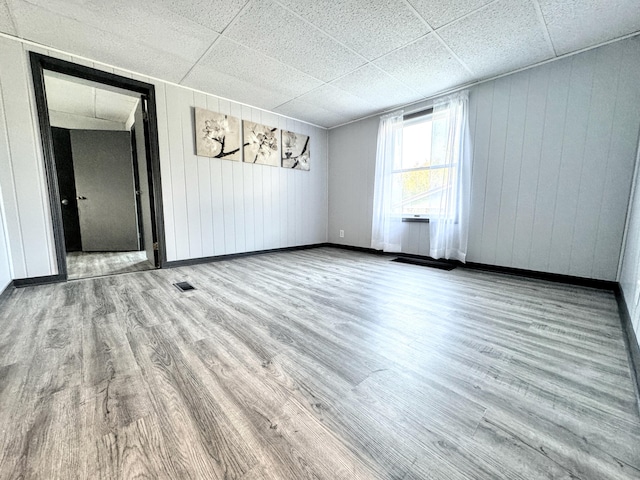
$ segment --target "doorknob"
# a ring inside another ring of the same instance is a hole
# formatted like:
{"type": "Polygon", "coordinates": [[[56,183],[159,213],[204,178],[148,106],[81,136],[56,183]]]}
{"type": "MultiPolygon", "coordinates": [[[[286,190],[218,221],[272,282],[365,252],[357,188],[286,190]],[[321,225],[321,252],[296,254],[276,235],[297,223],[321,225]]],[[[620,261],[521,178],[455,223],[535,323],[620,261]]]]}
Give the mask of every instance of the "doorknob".
{"type": "Polygon", "coordinates": [[[61,203],[63,204],[61,205],[68,205],[69,203],[69,201],[65,198],[66,199],[62,199],[61,203]]]}

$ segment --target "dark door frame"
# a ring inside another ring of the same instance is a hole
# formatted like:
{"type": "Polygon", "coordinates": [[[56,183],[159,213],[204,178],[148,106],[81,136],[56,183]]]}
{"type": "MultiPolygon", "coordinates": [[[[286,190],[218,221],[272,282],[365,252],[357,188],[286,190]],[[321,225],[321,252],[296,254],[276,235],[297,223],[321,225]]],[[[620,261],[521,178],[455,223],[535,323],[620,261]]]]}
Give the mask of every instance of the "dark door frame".
{"type": "Polygon", "coordinates": [[[44,161],[49,197],[58,270],[58,274],[47,278],[51,281],[67,281],[66,255],[60,198],[55,165],[55,160],[44,78],[44,70],[55,72],[112,86],[140,94],[146,109],[144,121],[145,140],[148,144],[147,153],[147,167],[150,172],[149,179],[149,187],[151,202],[152,231],[153,241],[156,246],[156,268],[163,268],[167,261],[166,257],[165,236],[161,184],[156,102],[154,85],[33,52],[29,53],[44,157],[44,161]]]}
{"type": "Polygon", "coordinates": [[[142,209],[140,193],[141,192],[140,185],[138,157],[137,147],[135,133],[135,125],[132,126],[129,132],[131,143],[131,149],[133,166],[134,184],[136,208],[137,223],[138,229],[138,248],[140,251],[144,250],[144,234],[142,221],[142,209]]]}

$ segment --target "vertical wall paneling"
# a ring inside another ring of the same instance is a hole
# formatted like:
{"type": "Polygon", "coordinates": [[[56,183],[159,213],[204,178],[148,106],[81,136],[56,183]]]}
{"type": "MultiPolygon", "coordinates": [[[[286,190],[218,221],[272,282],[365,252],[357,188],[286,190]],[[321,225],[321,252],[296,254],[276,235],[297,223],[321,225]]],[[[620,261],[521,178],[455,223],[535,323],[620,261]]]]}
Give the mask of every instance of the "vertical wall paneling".
{"type": "MultiPolygon", "coordinates": [[[[233,161],[225,161],[225,163],[230,163],[231,169],[231,189],[233,197],[233,221],[235,232],[235,252],[246,252],[245,216],[244,215],[244,195],[243,172],[243,168],[241,163],[233,161]]],[[[241,114],[241,108],[237,109],[235,105],[228,101],[220,100],[220,112],[229,115],[233,115],[237,116],[241,114]]]]}
{"type": "MultiPolygon", "coordinates": [[[[35,173],[37,177],[37,188],[38,192],[41,197],[40,203],[41,213],[43,221],[44,240],[47,246],[46,256],[49,262],[48,268],[40,268],[40,274],[50,271],[57,273],[58,268],[53,236],[53,226],[50,207],[48,199],[48,187],[46,182],[44,162],[40,139],[40,129],[35,100],[35,93],[28,56],[28,51],[24,45],[22,47],[22,54],[24,70],[24,81],[27,88],[26,97],[28,101],[33,134],[35,141],[33,148],[33,153],[35,160],[35,173]]],[[[32,184],[32,189],[36,186],[32,184]]]]}
{"type": "Polygon", "coordinates": [[[482,85],[473,91],[471,96],[476,97],[477,113],[473,136],[475,140],[473,147],[472,188],[471,193],[471,209],[473,213],[470,217],[468,256],[472,258],[479,258],[482,253],[484,216],[486,208],[485,203],[486,188],[488,176],[489,155],[491,132],[491,124],[490,120],[493,107],[494,83],[490,82],[482,85]]]}
{"type": "Polygon", "coordinates": [[[165,222],[165,242],[168,261],[176,260],[176,247],[177,243],[176,236],[174,207],[172,187],[172,178],[171,151],[169,145],[169,122],[166,89],[165,84],[158,84],[155,89],[156,97],[158,139],[160,155],[160,164],[162,180],[161,184],[163,200],[163,207],[165,222]]]}
{"type": "MultiPolygon", "coordinates": [[[[640,38],[635,37],[475,86],[470,91],[470,125],[474,151],[468,261],[607,280],[616,278],[640,123],[640,38]]],[[[329,240],[364,247],[369,247],[372,200],[366,192],[373,186],[373,170],[378,119],[374,118],[330,130],[329,215],[329,240]],[[340,227],[345,229],[345,239],[337,238],[340,227]],[[360,232],[363,238],[349,236],[350,231],[360,232]]],[[[425,224],[404,226],[402,251],[414,253],[419,237],[418,251],[424,252],[425,224]]]]}
{"type": "Polygon", "coordinates": [[[171,180],[171,190],[169,200],[173,206],[173,217],[175,236],[175,255],[171,255],[176,259],[189,258],[189,223],[186,194],[185,166],[183,156],[184,152],[182,128],[182,116],[181,111],[183,96],[182,90],[175,86],[166,85],[168,130],[169,134],[169,149],[171,180]]]}
{"type": "MultiPolygon", "coordinates": [[[[4,197],[4,215],[14,278],[23,278],[56,274],[55,256],[40,139],[28,61],[28,50],[34,50],[82,65],[155,84],[165,226],[167,259],[171,261],[296,245],[298,240],[308,243],[326,242],[327,202],[327,150],[318,148],[314,151],[312,172],[291,172],[284,169],[195,156],[193,107],[197,106],[258,122],[266,121],[275,126],[287,126],[287,120],[280,116],[191,90],[61,53],[24,45],[19,41],[0,38],[0,117],[0,186],[4,197]],[[296,236],[296,221],[302,219],[306,222],[303,235],[296,236]]],[[[298,131],[312,135],[313,145],[327,145],[326,130],[291,121],[298,131]]]]}
{"type": "MultiPolygon", "coordinates": [[[[213,223],[211,173],[211,162],[209,158],[205,157],[197,157],[198,187],[200,211],[201,253],[204,257],[215,255],[214,244],[213,223]]],[[[194,105],[199,108],[207,109],[207,96],[201,93],[194,93],[194,105]]],[[[204,133],[197,130],[196,135],[200,136],[204,133]]]]}
{"type": "Polygon", "coordinates": [[[8,199],[8,205],[14,199],[13,209],[17,209],[19,225],[8,223],[9,233],[13,238],[16,227],[22,240],[22,248],[14,251],[12,242],[12,258],[14,262],[14,274],[19,277],[31,276],[36,277],[58,273],[53,269],[55,260],[51,256],[51,233],[49,229],[50,223],[45,216],[47,198],[43,169],[38,153],[41,149],[39,133],[35,128],[30,92],[30,71],[27,64],[27,58],[21,44],[2,38],[0,42],[0,81],[5,121],[6,135],[8,139],[9,157],[13,168],[2,171],[12,171],[11,182],[3,183],[3,190],[8,199]]]}
{"type": "Polygon", "coordinates": [[[520,179],[520,168],[522,155],[525,126],[525,117],[529,80],[529,72],[522,72],[512,77],[505,144],[503,175],[500,200],[500,212],[498,222],[496,245],[496,265],[510,265],[512,260],[515,226],[514,220],[517,214],[517,196],[520,179]]]}
{"type": "Polygon", "coordinates": [[[373,186],[375,179],[375,161],[379,120],[376,116],[329,131],[328,156],[330,160],[328,200],[329,207],[328,232],[329,241],[333,243],[352,245],[371,248],[371,225],[373,209],[373,186]],[[344,238],[338,237],[341,229],[346,233],[344,238]]]}
{"type": "MultiPolygon", "coordinates": [[[[222,163],[230,161],[213,158],[208,158],[211,190],[211,204],[212,220],[211,218],[213,237],[213,247],[214,255],[221,255],[226,253],[225,232],[225,222],[222,180],[222,163]]],[[[219,103],[217,97],[207,96],[207,107],[210,111],[219,112],[219,103]]]]}
{"type": "Polygon", "coordinates": [[[618,90],[620,68],[623,53],[621,49],[607,46],[597,50],[595,61],[598,67],[594,73],[592,83],[592,91],[589,115],[589,123],[585,140],[585,153],[583,163],[578,202],[581,207],[577,213],[573,235],[574,247],[571,252],[570,274],[581,276],[591,276],[592,272],[593,259],[597,241],[599,207],[602,201],[609,159],[609,149],[618,90]]]}
{"type": "MultiPolygon", "coordinates": [[[[0,190],[4,189],[3,205],[4,209],[4,219],[7,230],[7,235],[8,239],[7,246],[11,254],[14,276],[26,276],[26,259],[24,251],[22,233],[20,229],[20,214],[18,206],[18,201],[14,186],[14,168],[11,161],[11,154],[3,96],[0,94],[0,134],[2,135],[0,139],[0,169],[3,173],[0,177],[0,190]],[[9,230],[15,233],[13,235],[8,235],[9,230]]],[[[2,84],[2,79],[0,75],[0,93],[3,93],[2,84]]]]}
{"type": "MultiPolygon", "coordinates": [[[[253,202],[255,215],[254,216],[255,246],[256,250],[261,250],[265,249],[264,234],[265,225],[264,224],[264,202],[263,179],[265,166],[250,164],[253,169],[253,202]]],[[[247,119],[257,123],[263,123],[261,113],[258,109],[251,109],[250,117],[247,119]]]]}
{"type": "MultiPolygon", "coordinates": [[[[284,169],[280,169],[278,174],[279,178],[280,189],[281,189],[279,197],[280,225],[279,227],[280,243],[284,245],[289,245],[288,238],[288,212],[289,208],[288,199],[288,170],[284,169]]],[[[280,118],[280,124],[281,128],[288,129],[288,119],[284,118],[280,118]]]]}
{"type": "Polygon", "coordinates": [[[579,56],[573,58],[571,62],[567,62],[571,67],[569,75],[569,93],[567,99],[563,147],[559,161],[560,165],[558,176],[558,183],[563,186],[557,190],[555,197],[555,206],[550,250],[548,256],[549,265],[553,265],[560,270],[569,272],[571,255],[570,250],[575,228],[575,218],[578,207],[578,202],[580,185],[579,180],[581,176],[589,116],[589,100],[591,96],[592,84],[592,62],[596,57],[579,56]]]}
{"type": "Polygon", "coordinates": [[[494,86],[492,108],[492,116],[486,121],[491,123],[490,130],[488,156],[491,160],[488,164],[484,203],[484,209],[482,233],[482,254],[488,263],[495,264],[498,229],[502,196],[503,174],[510,102],[511,84],[512,75],[496,80],[494,86]]]}
{"type": "MultiPolygon", "coordinates": [[[[636,164],[635,169],[633,196],[631,197],[626,226],[626,238],[620,264],[619,280],[624,297],[631,317],[633,327],[636,334],[636,338],[640,340],[640,310],[639,306],[640,300],[640,189],[638,183],[640,172],[640,165],[636,164]]],[[[640,144],[636,143],[637,149],[635,158],[636,162],[640,162],[640,144]]]]}
{"type": "Polygon", "coordinates": [[[533,230],[540,163],[547,95],[551,67],[543,66],[542,67],[529,71],[529,86],[527,96],[527,105],[525,117],[525,135],[523,141],[523,155],[521,160],[518,192],[516,200],[517,205],[514,232],[514,241],[512,251],[512,266],[526,269],[530,268],[529,260],[532,243],[533,230]]]}
{"type": "Polygon", "coordinates": [[[199,184],[199,177],[200,173],[198,170],[199,165],[195,151],[195,124],[193,110],[194,100],[194,92],[185,89],[181,89],[181,103],[180,112],[182,124],[182,138],[184,169],[184,175],[187,209],[188,233],[188,244],[189,258],[197,258],[203,256],[202,240],[201,231],[202,233],[201,202],[199,184]]]}
{"type": "Polygon", "coordinates": [[[638,146],[638,139],[630,135],[618,135],[614,133],[640,128],[640,118],[638,118],[638,110],[640,103],[640,92],[638,88],[638,79],[640,79],[640,48],[638,42],[628,42],[624,46],[617,88],[618,92],[615,102],[615,110],[612,129],[613,134],[608,143],[608,158],[606,180],[597,217],[598,228],[596,248],[594,253],[592,277],[599,278],[611,275],[611,259],[617,257],[626,220],[617,215],[619,206],[626,200],[631,179],[629,172],[633,168],[638,146]],[[624,159],[624,162],[613,162],[612,159],[624,159]]]}
{"type": "Polygon", "coordinates": [[[6,216],[1,186],[0,184],[0,292],[2,292],[9,284],[13,278],[11,263],[11,257],[9,241],[7,233],[7,229],[5,221],[6,216]]]}
{"type": "MultiPolygon", "coordinates": [[[[245,245],[247,251],[253,251],[257,250],[256,243],[256,203],[257,199],[254,194],[254,178],[255,166],[248,163],[242,162],[243,186],[244,195],[245,237],[245,245]]],[[[251,120],[251,108],[246,106],[241,106],[240,111],[239,118],[246,118],[251,120]]],[[[244,145],[244,138],[242,142],[244,145]]]]}
{"type": "Polygon", "coordinates": [[[237,253],[235,227],[235,215],[234,200],[233,167],[232,162],[221,160],[221,174],[224,220],[225,244],[225,254],[237,253]]]}
{"type": "MultiPolygon", "coordinates": [[[[273,194],[271,177],[276,167],[266,166],[262,170],[262,184],[263,198],[262,213],[264,221],[264,249],[270,249],[277,243],[274,241],[276,232],[273,226],[273,194]]],[[[273,114],[266,112],[262,112],[262,123],[276,129],[279,123],[277,117],[273,114]]],[[[280,137],[278,141],[280,144],[280,137]]]]}
{"type": "MultiPolygon", "coordinates": [[[[254,188],[254,173],[256,169],[254,165],[242,162],[242,173],[243,191],[250,193],[244,195],[243,201],[244,213],[244,224],[245,248],[249,251],[256,250],[256,202],[259,200],[255,197],[254,188]]],[[[237,117],[251,120],[252,116],[252,108],[243,105],[238,108],[237,117]]],[[[243,133],[241,141],[243,145],[245,144],[243,133]]],[[[241,120],[239,129],[243,129],[241,120]]],[[[241,151],[244,159],[244,147],[241,151]]]]}
{"type": "MultiPolygon", "coordinates": [[[[558,187],[558,178],[563,149],[563,144],[565,137],[568,94],[568,77],[571,71],[570,64],[563,62],[550,70],[549,85],[547,93],[540,159],[537,182],[535,208],[531,248],[529,256],[529,268],[538,271],[547,271],[549,267],[549,257],[556,204],[555,198],[558,187]]],[[[583,155],[582,147],[575,149],[576,155],[583,155]]],[[[570,183],[575,183],[576,179],[572,179],[570,183]]]]}

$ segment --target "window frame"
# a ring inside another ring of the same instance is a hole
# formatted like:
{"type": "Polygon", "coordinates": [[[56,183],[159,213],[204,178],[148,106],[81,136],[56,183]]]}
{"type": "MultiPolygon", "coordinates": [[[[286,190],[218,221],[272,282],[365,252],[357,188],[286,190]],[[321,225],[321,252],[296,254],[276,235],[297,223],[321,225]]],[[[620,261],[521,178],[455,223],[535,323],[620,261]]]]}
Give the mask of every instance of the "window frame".
{"type": "MultiPolygon", "coordinates": [[[[410,168],[392,169],[391,173],[392,177],[397,174],[402,174],[407,172],[443,169],[452,169],[458,166],[457,162],[456,164],[452,165],[441,164],[410,168]]],[[[403,130],[407,123],[407,122],[416,123],[420,123],[417,121],[428,117],[433,117],[435,109],[431,108],[426,109],[403,116],[403,130]]],[[[404,223],[404,221],[415,222],[429,222],[431,218],[435,218],[433,214],[416,214],[402,212],[391,215],[394,217],[401,218],[404,223]]]]}

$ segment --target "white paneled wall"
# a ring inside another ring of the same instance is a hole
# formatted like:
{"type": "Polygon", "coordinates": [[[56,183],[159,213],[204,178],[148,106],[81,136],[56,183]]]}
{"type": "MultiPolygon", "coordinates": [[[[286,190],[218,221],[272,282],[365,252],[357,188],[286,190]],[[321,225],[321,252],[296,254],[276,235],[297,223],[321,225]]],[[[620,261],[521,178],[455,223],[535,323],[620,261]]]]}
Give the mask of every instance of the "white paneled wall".
{"type": "Polygon", "coordinates": [[[469,249],[469,261],[599,279],[615,280],[625,221],[640,121],[640,41],[634,38],[480,85],[472,91],[472,136],[474,140],[474,165],[472,187],[472,208],[469,249]]]}
{"type": "Polygon", "coordinates": [[[156,84],[162,169],[163,196],[165,203],[167,249],[169,261],[326,242],[327,202],[327,132],[297,121],[176,86],[156,84]],[[195,156],[193,106],[205,108],[276,127],[295,131],[311,137],[312,166],[309,172],[195,156]]]}
{"type": "Polygon", "coordinates": [[[48,204],[41,147],[32,84],[26,51],[20,43],[0,37],[0,186],[2,190],[14,277],[21,278],[51,275],[57,272],[53,244],[51,220],[48,204]]]}
{"type": "Polygon", "coordinates": [[[5,215],[3,207],[2,193],[0,187],[0,294],[7,287],[13,278],[11,270],[11,260],[6,226],[5,221],[5,215]]]}
{"type": "MultiPolygon", "coordinates": [[[[636,165],[636,171],[634,192],[631,199],[627,227],[625,247],[623,252],[619,282],[631,317],[634,330],[636,334],[636,338],[640,341],[640,185],[638,185],[638,177],[640,174],[640,165],[636,165]]],[[[639,149],[637,162],[640,162],[640,144],[639,149]]]]}
{"type": "Polygon", "coordinates": [[[45,49],[31,47],[16,41],[0,37],[0,186],[3,192],[14,278],[24,278],[57,274],[40,138],[28,60],[29,50],[154,84],[157,96],[158,126],[167,251],[169,261],[326,242],[327,217],[327,131],[304,123],[183,88],[45,49]],[[311,171],[307,172],[195,156],[193,117],[194,105],[310,135],[312,158],[311,171]]]}
{"type": "MultiPolygon", "coordinates": [[[[482,84],[470,89],[470,125],[474,148],[471,216],[468,261],[591,278],[615,280],[623,233],[640,122],[640,40],[636,37],[482,84]]],[[[377,119],[369,119],[330,131],[330,199],[329,238],[331,242],[370,247],[371,215],[377,129],[377,119]],[[345,229],[345,239],[338,238],[338,229],[345,229]],[[360,150],[349,147],[348,142],[363,146],[360,150]]],[[[407,253],[428,254],[428,224],[405,223],[402,250],[407,253]]]]}
{"type": "Polygon", "coordinates": [[[377,134],[379,121],[377,117],[357,122],[329,131],[329,221],[328,230],[329,242],[369,248],[371,244],[371,237],[377,134]],[[344,238],[339,238],[339,230],[344,230],[344,238]]]}

